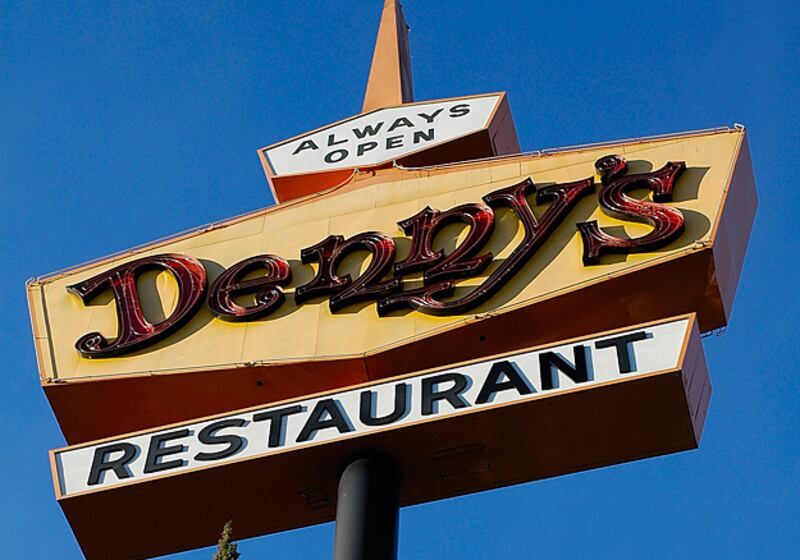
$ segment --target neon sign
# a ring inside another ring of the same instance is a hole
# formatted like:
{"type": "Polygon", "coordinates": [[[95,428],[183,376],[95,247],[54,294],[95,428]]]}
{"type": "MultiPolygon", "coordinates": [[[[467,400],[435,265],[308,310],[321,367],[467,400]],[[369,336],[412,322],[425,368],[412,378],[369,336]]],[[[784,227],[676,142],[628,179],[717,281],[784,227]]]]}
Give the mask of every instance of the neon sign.
{"type": "MultiPolygon", "coordinates": [[[[397,262],[395,240],[385,233],[370,231],[347,238],[334,234],[300,252],[303,264],[317,263],[315,277],[294,290],[296,304],[325,296],[333,314],[355,303],[376,301],[379,316],[401,309],[409,309],[432,315],[456,315],[465,313],[490,299],[526,264],[582,198],[596,191],[593,177],[578,181],[537,187],[530,178],[484,195],[481,202],[465,204],[443,211],[427,207],[397,224],[410,239],[410,254],[397,262]],[[481,250],[492,236],[496,209],[508,208],[525,228],[522,241],[481,284],[463,296],[452,299],[457,280],[477,276],[495,259],[493,253],[481,250]],[[451,223],[463,223],[469,228],[465,237],[451,253],[433,249],[433,241],[442,228],[451,223]],[[372,256],[368,266],[357,278],[336,273],[344,257],[358,251],[366,251],[372,256]],[[423,287],[404,290],[404,276],[422,272],[423,287]],[[539,206],[548,205],[539,218],[534,214],[529,197],[539,206]]],[[[86,334],[74,345],[84,358],[114,357],[148,346],[180,328],[199,309],[207,290],[209,308],[220,319],[236,322],[251,321],[271,314],[285,302],[284,288],[292,282],[290,262],[279,256],[266,254],[250,257],[227,268],[208,289],[205,269],[195,258],[177,254],[160,254],[128,262],[68,288],[88,305],[98,294],[111,289],[117,308],[118,336],[112,341],[98,332],[86,334]],[[135,281],[141,273],[154,269],[170,272],[178,284],[178,304],[169,317],[155,325],[148,322],[142,311],[135,281]],[[254,295],[254,305],[241,305],[236,298],[254,295]],[[255,271],[264,271],[260,277],[248,278],[255,271]]],[[[602,254],[641,252],[657,249],[680,237],[686,220],[680,209],[662,204],[671,201],[675,183],[687,166],[682,162],[669,162],[661,169],[648,173],[627,175],[627,163],[622,156],[608,155],[594,164],[603,182],[597,198],[604,213],[626,220],[646,221],[654,228],[650,233],[633,239],[614,236],[598,227],[596,221],[576,224],[583,242],[583,263],[588,266],[598,263],[602,254]],[[628,192],[644,187],[653,193],[653,201],[633,199],[628,192]]]]}

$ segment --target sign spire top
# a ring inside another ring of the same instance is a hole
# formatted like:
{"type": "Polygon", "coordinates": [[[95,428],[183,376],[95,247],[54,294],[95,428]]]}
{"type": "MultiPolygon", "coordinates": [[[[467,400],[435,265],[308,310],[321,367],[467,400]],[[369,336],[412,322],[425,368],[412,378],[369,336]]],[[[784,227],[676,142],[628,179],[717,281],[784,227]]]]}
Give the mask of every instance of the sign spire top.
{"type": "Polygon", "coordinates": [[[362,111],[367,112],[380,108],[413,102],[413,84],[408,33],[409,29],[404,16],[400,0],[385,0],[379,28],[362,111]]]}

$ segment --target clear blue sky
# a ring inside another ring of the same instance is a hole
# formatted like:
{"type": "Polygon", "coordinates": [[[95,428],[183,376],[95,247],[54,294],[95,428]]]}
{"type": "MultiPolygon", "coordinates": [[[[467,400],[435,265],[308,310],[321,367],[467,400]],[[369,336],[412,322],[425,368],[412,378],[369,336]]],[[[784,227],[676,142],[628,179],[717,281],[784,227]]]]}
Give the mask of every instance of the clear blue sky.
{"type": "MultiPolygon", "coordinates": [[[[401,514],[400,558],[454,560],[493,558],[800,558],[800,385],[798,381],[798,216],[800,212],[800,116],[797,93],[800,88],[800,19],[794,2],[578,2],[407,0],[417,99],[507,90],[523,148],[529,150],[742,123],[748,126],[761,203],[730,327],[724,336],[705,341],[715,392],[700,450],[406,509],[401,514]]],[[[47,453],[63,440],[38,383],[24,293],[25,279],[198,225],[272,204],[255,149],[360,111],[380,9],[380,0],[127,3],[0,1],[0,170],[2,247],[0,317],[3,333],[0,402],[0,549],[5,558],[80,559],[81,553],[53,496],[47,453]]],[[[332,524],[243,542],[244,559],[315,559],[331,557],[332,524]]],[[[210,559],[210,550],[175,556],[185,560],[210,559]]]]}

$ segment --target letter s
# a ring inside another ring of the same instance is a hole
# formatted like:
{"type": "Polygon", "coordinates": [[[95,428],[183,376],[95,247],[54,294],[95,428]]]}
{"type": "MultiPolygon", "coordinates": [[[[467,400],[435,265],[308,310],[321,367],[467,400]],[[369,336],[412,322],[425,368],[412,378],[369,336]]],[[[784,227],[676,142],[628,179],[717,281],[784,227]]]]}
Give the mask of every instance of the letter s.
{"type": "Polygon", "coordinates": [[[456,118],[465,116],[471,112],[471,108],[469,104],[460,104],[454,106],[449,109],[450,117],[452,118],[456,118]]]}
{"type": "Polygon", "coordinates": [[[596,221],[578,223],[577,227],[583,240],[583,261],[585,265],[598,264],[601,254],[610,253],[627,254],[633,252],[647,252],[669,244],[683,233],[685,219],[683,213],[677,208],[667,206],[659,202],[671,201],[675,183],[686,168],[685,162],[669,162],[659,170],[650,173],[626,175],[627,163],[623,156],[609,155],[598,160],[594,165],[601,176],[603,185],[598,196],[600,205],[604,212],[610,216],[647,222],[654,228],[649,234],[633,239],[621,238],[613,236],[600,229],[596,221]],[[653,192],[653,202],[638,200],[627,195],[627,192],[637,188],[645,188],[653,192]]]}

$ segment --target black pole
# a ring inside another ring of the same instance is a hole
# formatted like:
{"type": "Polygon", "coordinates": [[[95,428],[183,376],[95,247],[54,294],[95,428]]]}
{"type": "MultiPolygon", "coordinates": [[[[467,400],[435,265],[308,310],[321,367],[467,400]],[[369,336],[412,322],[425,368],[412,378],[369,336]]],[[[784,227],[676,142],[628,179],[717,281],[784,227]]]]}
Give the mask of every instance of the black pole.
{"type": "Polygon", "coordinates": [[[382,455],[374,454],[360,457],[350,462],[341,475],[338,490],[334,550],[333,560],[397,560],[398,502],[399,472],[394,461],[382,455]]]}

